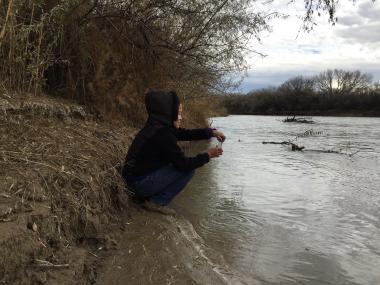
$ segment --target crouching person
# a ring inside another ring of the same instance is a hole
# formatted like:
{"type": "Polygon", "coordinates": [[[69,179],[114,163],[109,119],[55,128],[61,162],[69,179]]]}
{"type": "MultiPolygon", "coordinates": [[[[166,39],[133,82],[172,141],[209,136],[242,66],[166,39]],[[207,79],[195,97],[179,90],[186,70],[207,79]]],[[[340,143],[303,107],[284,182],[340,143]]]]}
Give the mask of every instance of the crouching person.
{"type": "Polygon", "coordinates": [[[224,134],[214,129],[208,128],[191,130],[180,128],[181,120],[182,106],[176,93],[174,92],[167,92],[157,91],[147,93],[145,100],[146,109],[148,113],[148,119],[144,127],[138,132],[131,145],[127,154],[123,170],[123,176],[129,188],[136,196],[140,200],[144,201],[143,206],[147,209],[167,214],[174,213],[171,209],[166,207],[173,199],[177,194],[181,192],[194,175],[195,169],[200,167],[209,162],[211,158],[219,157],[224,151],[220,148],[210,148],[206,153],[201,153],[194,157],[187,157],[176,143],[180,141],[206,140],[215,137],[220,141],[226,140],[224,134]]]}

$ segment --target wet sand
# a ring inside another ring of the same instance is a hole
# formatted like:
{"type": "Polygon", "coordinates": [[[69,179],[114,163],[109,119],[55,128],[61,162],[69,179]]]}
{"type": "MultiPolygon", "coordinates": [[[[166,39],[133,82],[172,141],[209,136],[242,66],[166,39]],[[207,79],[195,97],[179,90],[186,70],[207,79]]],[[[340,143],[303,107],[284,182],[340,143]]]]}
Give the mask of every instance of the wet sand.
{"type": "Polygon", "coordinates": [[[175,216],[169,216],[147,211],[136,206],[130,211],[129,216],[125,218],[125,230],[121,237],[118,250],[111,253],[104,261],[98,271],[97,284],[195,284],[255,284],[250,282],[245,283],[225,267],[216,264],[224,264],[223,258],[205,247],[201,239],[187,220],[179,214],[175,216]]]}

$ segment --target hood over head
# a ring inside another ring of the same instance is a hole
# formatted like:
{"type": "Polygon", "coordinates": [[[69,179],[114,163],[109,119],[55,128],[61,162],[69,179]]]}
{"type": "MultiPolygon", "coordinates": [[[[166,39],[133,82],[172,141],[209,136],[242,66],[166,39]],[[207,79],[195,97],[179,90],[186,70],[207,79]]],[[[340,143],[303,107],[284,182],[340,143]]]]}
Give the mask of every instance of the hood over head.
{"type": "Polygon", "coordinates": [[[138,132],[129,149],[126,158],[124,170],[126,173],[133,174],[137,158],[142,148],[149,140],[152,137],[156,134],[158,130],[165,126],[173,127],[173,122],[177,120],[178,116],[178,111],[180,102],[176,92],[172,91],[171,92],[153,91],[146,94],[145,101],[146,107],[149,117],[144,127],[138,132]]]}
{"type": "Polygon", "coordinates": [[[158,122],[165,125],[172,126],[174,121],[176,121],[178,117],[178,110],[180,102],[176,92],[172,91],[168,92],[160,91],[151,91],[146,94],[145,101],[146,109],[148,113],[149,117],[148,121],[153,121],[158,122]]]}

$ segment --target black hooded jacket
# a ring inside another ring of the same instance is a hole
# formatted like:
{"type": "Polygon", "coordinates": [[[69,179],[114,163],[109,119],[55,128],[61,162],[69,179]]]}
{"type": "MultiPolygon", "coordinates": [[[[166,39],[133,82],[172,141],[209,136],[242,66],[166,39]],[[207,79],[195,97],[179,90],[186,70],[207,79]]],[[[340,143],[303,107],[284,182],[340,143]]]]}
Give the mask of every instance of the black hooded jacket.
{"type": "Polygon", "coordinates": [[[128,151],[123,172],[123,177],[141,176],[165,166],[171,164],[177,169],[184,172],[190,171],[202,166],[209,161],[209,157],[207,153],[203,153],[193,157],[186,157],[183,152],[177,144],[178,141],[204,140],[212,138],[212,131],[210,128],[189,130],[181,128],[177,129],[173,127],[173,121],[177,120],[178,114],[179,100],[175,92],[149,92],[146,96],[145,104],[149,116],[146,124],[137,134],[128,151]]]}

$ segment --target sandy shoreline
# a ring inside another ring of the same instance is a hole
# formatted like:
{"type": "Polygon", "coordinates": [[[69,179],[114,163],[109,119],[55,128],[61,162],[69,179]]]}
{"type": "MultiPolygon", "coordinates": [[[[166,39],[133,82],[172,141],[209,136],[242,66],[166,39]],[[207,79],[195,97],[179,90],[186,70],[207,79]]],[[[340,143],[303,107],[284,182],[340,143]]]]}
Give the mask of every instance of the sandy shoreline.
{"type": "Polygon", "coordinates": [[[109,254],[104,260],[98,271],[98,276],[96,284],[217,284],[249,284],[244,283],[224,266],[222,257],[214,253],[212,260],[205,253],[207,249],[202,240],[194,230],[193,226],[181,215],[169,216],[146,211],[135,206],[124,219],[125,231],[121,234],[118,249],[109,254]]]}

